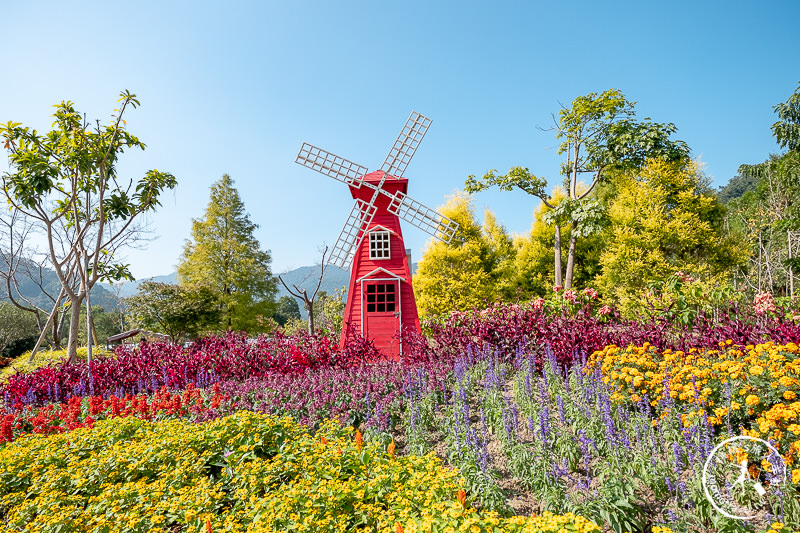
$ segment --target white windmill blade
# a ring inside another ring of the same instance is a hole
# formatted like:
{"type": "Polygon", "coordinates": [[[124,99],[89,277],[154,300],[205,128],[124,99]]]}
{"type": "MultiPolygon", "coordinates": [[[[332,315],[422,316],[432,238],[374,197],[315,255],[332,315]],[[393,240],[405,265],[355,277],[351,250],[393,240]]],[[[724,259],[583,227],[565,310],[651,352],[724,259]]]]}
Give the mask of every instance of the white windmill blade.
{"type": "Polygon", "coordinates": [[[401,177],[430,125],[432,121],[428,118],[414,111],[413,111],[410,116],[382,165],[381,170],[392,176],[401,177]]]}
{"type": "Polygon", "coordinates": [[[394,195],[387,210],[404,220],[416,226],[431,235],[449,244],[460,225],[456,222],[400,192],[394,195]]]}
{"type": "Polygon", "coordinates": [[[296,163],[303,165],[316,171],[352,186],[359,188],[363,182],[361,178],[368,173],[368,168],[333,154],[308,143],[304,143],[301,148],[296,159],[296,163]]]}
{"type": "Polygon", "coordinates": [[[357,199],[333,248],[327,262],[345,270],[349,269],[350,264],[353,258],[356,249],[362,240],[371,221],[375,214],[377,207],[371,203],[366,202],[360,199],[357,199]]]}

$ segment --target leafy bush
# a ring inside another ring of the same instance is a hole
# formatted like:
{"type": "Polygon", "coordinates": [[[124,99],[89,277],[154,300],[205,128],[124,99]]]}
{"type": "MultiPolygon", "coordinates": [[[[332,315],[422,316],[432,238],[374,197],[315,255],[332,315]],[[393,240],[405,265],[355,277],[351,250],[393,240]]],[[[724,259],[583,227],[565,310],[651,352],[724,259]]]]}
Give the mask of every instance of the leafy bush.
{"type": "Polygon", "coordinates": [[[341,349],[330,337],[301,334],[291,337],[278,334],[272,337],[261,336],[256,339],[248,339],[244,334],[229,332],[222,336],[211,336],[200,339],[188,348],[172,344],[143,342],[136,346],[119,346],[112,355],[99,356],[93,360],[91,374],[85,361],[63,362],[25,374],[12,374],[0,390],[4,397],[6,405],[40,403],[47,401],[64,402],[72,396],[96,395],[107,396],[114,393],[118,398],[126,394],[151,393],[164,386],[171,388],[184,388],[189,382],[204,386],[221,379],[242,380],[275,372],[285,374],[301,373],[312,368],[357,366],[376,359],[378,355],[373,345],[362,337],[354,335],[341,349]]]}
{"type": "Polygon", "coordinates": [[[570,366],[575,360],[611,345],[624,346],[641,346],[647,343],[660,350],[672,349],[686,351],[692,348],[712,348],[728,340],[740,345],[772,341],[779,344],[797,341],[800,337],[800,321],[785,316],[757,314],[754,308],[734,305],[726,309],[718,309],[710,315],[698,310],[688,323],[677,322],[667,313],[634,320],[623,319],[609,308],[594,309],[591,300],[576,295],[575,304],[560,296],[546,300],[537,299],[519,304],[496,303],[482,310],[456,312],[422,323],[428,339],[409,334],[405,335],[409,346],[414,348],[410,357],[415,359],[446,358],[452,360],[470,347],[490,346],[508,360],[521,350],[538,354],[543,361],[546,349],[551,350],[559,365],[570,366]]]}

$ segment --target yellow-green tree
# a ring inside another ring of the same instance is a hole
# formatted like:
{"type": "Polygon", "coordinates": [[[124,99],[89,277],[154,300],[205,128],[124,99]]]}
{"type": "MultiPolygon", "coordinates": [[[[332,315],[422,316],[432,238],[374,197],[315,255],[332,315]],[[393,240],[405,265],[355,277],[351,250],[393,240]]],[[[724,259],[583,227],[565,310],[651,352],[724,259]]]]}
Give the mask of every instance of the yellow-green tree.
{"type": "Polygon", "coordinates": [[[271,257],[268,251],[263,251],[253,233],[258,226],[251,221],[237,190],[233,186],[233,181],[227,174],[212,186],[210,201],[203,219],[192,221],[192,240],[187,241],[178,268],[178,274],[180,283],[207,284],[221,301],[222,328],[253,332],[262,330],[265,318],[273,315],[274,297],[277,291],[276,281],[271,272],[271,257]]]}
{"type": "MultiPolygon", "coordinates": [[[[548,214],[553,210],[543,203],[534,211],[534,220],[529,234],[514,237],[514,259],[510,280],[520,298],[526,299],[532,296],[547,296],[553,292],[554,264],[555,226],[547,222],[548,214]]],[[[602,232],[596,232],[578,241],[575,252],[577,263],[581,265],[581,269],[575,272],[574,287],[591,286],[599,270],[599,256],[602,246],[603,236],[602,232]]],[[[548,200],[549,205],[556,207],[567,197],[562,188],[556,187],[548,200]]],[[[571,228],[567,226],[561,230],[561,251],[566,254],[571,228]]]]}
{"type": "Polygon", "coordinates": [[[485,300],[493,300],[509,289],[506,281],[513,264],[513,245],[510,237],[490,212],[486,212],[484,227],[476,220],[474,207],[469,197],[463,194],[459,194],[449,199],[439,212],[459,223],[460,227],[456,238],[449,243],[431,242],[424,251],[414,278],[415,295],[421,317],[426,318],[454,310],[465,310],[475,307],[483,307],[485,300]]]}
{"type": "Polygon", "coordinates": [[[743,260],[742,248],[722,234],[724,208],[706,186],[696,163],[671,163],[651,158],[639,172],[622,173],[616,176],[616,194],[610,201],[607,211],[610,225],[606,232],[605,249],[600,258],[602,273],[598,278],[599,286],[604,295],[615,299],[625,313],[632,313],[641,302],[642,296],[651,284],[662,282],[677,271],[682,271],[696,278],[715,283],[724,283],[729,275],[730,268],[743,260]]]}

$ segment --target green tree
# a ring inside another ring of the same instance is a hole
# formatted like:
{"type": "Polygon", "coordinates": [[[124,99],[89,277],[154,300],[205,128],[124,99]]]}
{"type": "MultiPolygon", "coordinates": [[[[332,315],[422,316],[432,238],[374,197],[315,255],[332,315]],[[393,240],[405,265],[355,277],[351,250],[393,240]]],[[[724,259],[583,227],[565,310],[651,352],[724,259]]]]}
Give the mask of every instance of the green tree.
{"type": "Polygon", "coordinates": [[[150,281],[146,281],[140,284],[138,294],[125,299],[128,314],[136,325],[142,328],[167,334],[175,342],[179,342],[185,338],[193,338],[218,326],[221,318],[221,312],[218,295],[206,284],[170,284],[150,281]]]}
{"type": "Polygon", "coordinates": [[[774,293],[793,292],[793,278],[800,269],[800,257],[793,257],[789,245],[788,232],[800,232],[800,85],[786,102],[773,107],[779,119],[772,127],[773,134],[781,147],[788,148],[788,152],[780,155],[771,155],[768,160],[760,164],[739,166],[739,174],[744,178],[756,181],[756,186],[729,204],[730,215],[729,220],[733,230],[742,233],[753,251],[748,266],[740,271],[741,279],[753,290],[760,292],[765,290],[774,293]]]}
{"type": "Polygon", "coordinates": [[[17,354],[10,353],[6,356],[6,352],[16,344],[29,341],[35,342],[38,331],[37,321],[34,315],[19,308],[8,302],[0,302],[0,357],[7,356],[16,356],[17,354]]]}
{"type": "Polygon", "coordinates": [[[262,330],[265,319],[273,314],[276,283],[271,271],[271,257],[269,252],[261,250],[260,244],[253,234],[258,226],[251,221],[232,179],[226,173],[223,178],[211,186],[210,201],[202,220],[193,220],[191,240],[187,241],[178,268],[178,275],[181,283],[208,283],[221,300],[222,324],[223,328],[253,332],[262,330]]]}
{"type": "Polygon", "coordinates": [[[291,319],[300,320],[301,316],[299,305],[296,299],[288,295],[284,295],[277,300],[273,317],[278,325],[283,326],[291,319]]]}
{"type": "MultiPolygon", "coordinates": [[[[107,337],[123,332],[119,329],[118,311],[108,311],[103,307],[99,305],[92,305],[93,346],[102,346],[107,344],[107,337]]],[[[86,307],[84,305],[81,311],[80,319],[79,336],[80,343],[85,344],[87,338],[86,315],[86,307]]]]}
{"type": "Polygon", "coordinates": [[[617,193],[608,208],[610,224],[600,261],[603,269],[598,281],[603,294],[614,299],[628,315],[633,313],[642,302],[642,294],[655,283],[662,283],[677,271],[682,271],[696,278],[721,285],[729,279],[731,269],[745,258],[739,243],[726,237],[723,232],[724,208],[704,182],[695,163],[671,163],[654,159],[647,162],[640,171],[621,174],[616,177],[617,193]]]}
{"type": "Polygon", "coordinates": [[[497,185],[502,191],[518,188],[542,201],[550,210],[547,221],[554,225],[554,262],[555,284],[570,288],[573,283],[577,239],[591,234],[598,230],[603,217],[602,206],[590,196],[596,185],[606,178],[612,169],[637,168],[648,158],[656,157],[669,161],[682,161],[688,157],[689,150],[683,142],[669,140],[676,129],[673,124],[652,123],[648,118],[641,122],[635,121],[634,102],[627,100],[619,90],[610,89],[600,94],[594,93],[576,98],[570,107],[560,110],[556,138],[562,140],[557,153],[565,157],[561,170],[566,198],[556,206],[550,203],[546,192],[547,180],[531,173],[527,168],[512,167],[506,175],[498,175],[496,170],[492,170],[479,179],[470,174],[464,186],[468,192],[477,192],[497,185]],[[567,254],[566,272],[562,275],[562,226],[568,226],[570,233],[567,254]],[[580,178],[587,174],[591,180],[587,187],[579,187],[580,178]]]}
{"type": "Polygon", "coordinates": [[[56,105],[54,128],[44,135],[12,121],[0,126],[0,134],[5,139],[4,146],[9,153],[10,171],[3,174],[3,192],[11,207],[23,213],[45,237],[50,264],[56,272],[70,306],[71,314],[68,344],[69,357],[74,358],[77,351],[81,305],[87,293],[99,280],[131,279],[127,266],[115,260],[116,252],[134,239],[140,230],[139,215],[154,210],[158,205],[161,192],[176,187],[176,179],[168,173],[151,170],[138,180],[125,179],[117,173],[119,156],[127,149],[145,149],[145,144],[127,131],[123,117],[127,109],[137,107],[139,103],[134,94],[124,91],[119,100],[120,106],[109,124],[91,126],[69,100],[56,105]]]}
{"type": "Polygon", "coordinates": [[[323,332],[337,337],[342,333],[344,322],[344,312],[346,304],[346,290],[343,286],[340,290],[335,290],[333,294],[328,294],[327,291],[320,291],[314,305],[315,310],[314,313],[318,325],[323,332]]]}
{"type": "Polygon", "coordinates": [[[772,127],[773,134],[781,147],[796,152],[800,152],[800,83],[793,93],[786,102],[778,104],[773,108],[779,119],[772,127]]]}
{"type": "Polygon", "coordinates": [[[487,213],[485,227],[481,226],[476,219],[474,209],[468,196],[461,194],[453,197],[438,211],[460,224],[458,239],[454,239],[449,243],[431,242],[424,251],[413,280],[416,299],[421,318],[431,317],[453,310],[463,310],[482,306],[486,300],[493,300],[501,296],[503,289],[509,290],[503,274],[513,262],[511,241],[503,228],[499,226],[491,213],[487,213]]]}

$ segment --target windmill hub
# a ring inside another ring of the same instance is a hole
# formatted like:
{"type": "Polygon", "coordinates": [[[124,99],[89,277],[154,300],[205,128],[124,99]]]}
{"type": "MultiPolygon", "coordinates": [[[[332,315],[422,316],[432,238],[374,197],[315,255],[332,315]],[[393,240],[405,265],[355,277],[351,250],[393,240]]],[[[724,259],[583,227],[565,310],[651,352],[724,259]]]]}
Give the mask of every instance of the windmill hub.
{"type": "Polygon", "coordinates": [[[303,144],[297,157],[296,162],[348,185],[355,202],[328,260],[332,264],[344,269],[350,268],[350,288],[348,292],[341,343],[345,343],[349,334],[360,334],[370,339],[387,356],[398,359],[404,351],[399,333],[409,330],[419,332],[419,320],[411,281],[410,268],[399,222],[399,218],[446,242],[450,242],[458,228],[457,223],[407,196],[408,180],[403,174],[431,122],[428,118],[413,111],[380,169],[371,173],[364,167],[307,143],[303,144]]]}

